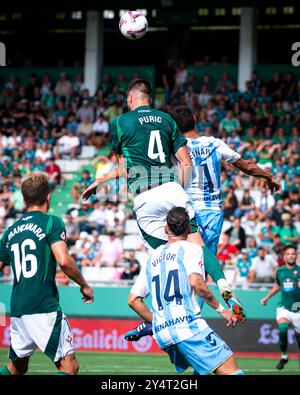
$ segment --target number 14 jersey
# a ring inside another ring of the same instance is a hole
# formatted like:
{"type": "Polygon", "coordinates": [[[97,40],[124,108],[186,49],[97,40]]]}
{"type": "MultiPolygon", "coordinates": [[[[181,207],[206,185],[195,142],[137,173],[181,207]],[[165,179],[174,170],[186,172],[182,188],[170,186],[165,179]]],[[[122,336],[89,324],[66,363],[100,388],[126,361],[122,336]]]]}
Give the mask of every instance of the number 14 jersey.
{"type": "Polygon", "coordinates": [[[201,311],[194,292],[189,284],[188,276],[192,273],[200,273],[205,280],[205,275],[203,263],[203,251],[201,247],[186,241],[180,241],[173,243],[158,247],[151,256],[148,261],[143,267],[139,276],[131,291],[135,296],[146,297],[149,293],[151,297],[151,310],[153,313],[153,332],[158,345],[162,348],[178,343],[195,335],[208,327],[207,323],[201,317],[201,311]]]}

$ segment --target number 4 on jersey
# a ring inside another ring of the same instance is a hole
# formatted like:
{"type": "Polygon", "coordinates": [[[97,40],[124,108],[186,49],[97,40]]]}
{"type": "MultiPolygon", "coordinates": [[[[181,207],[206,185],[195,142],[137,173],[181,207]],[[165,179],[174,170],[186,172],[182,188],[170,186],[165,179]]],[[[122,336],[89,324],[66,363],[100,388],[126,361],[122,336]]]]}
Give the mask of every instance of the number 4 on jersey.
{"type": "Polygon", "coordinates": [[[161,139],[160,132],[159,130],[152,130],[150,134],[148,149],[148,156],[149,158],[154,160],[159,158],[159,159],[161,163],[165,163],[165,154],[163,150],[161,139]],[[156,143],[157,148],[158,152],[154,152],[155,144],[156,143]]]}

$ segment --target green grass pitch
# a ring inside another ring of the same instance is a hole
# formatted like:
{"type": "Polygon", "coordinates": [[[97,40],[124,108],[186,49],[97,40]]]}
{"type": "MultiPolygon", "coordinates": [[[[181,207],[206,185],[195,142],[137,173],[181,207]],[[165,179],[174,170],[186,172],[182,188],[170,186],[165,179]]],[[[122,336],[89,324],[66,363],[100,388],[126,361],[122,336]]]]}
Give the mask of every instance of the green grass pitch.
{"type": "MultiPolygon", "coordinates": [[[[174,367],[170,362],[167,355],[150,355],[115,353],[77,352],[77,358],[79,362],[80,368],[79,374],[86,375],[90,374],[95,375],[172,375],[176,374],[174,367]]],[[[291,359],[282,371],[275,370],[275,366],[278,360],[271,358],[258,358],[238,357],[237,359],[240,368],[244,370],[247,375],[300,375],[299,362],[291,359]]],[[[30,362],[28,374],[43,375],[48,375],[57,373],[55,367],[49,359],[40,352],[35,352],[30,362]]],[[[7,350],[0,349],[0,367],[7,363],[7,350]]],[[[193,370],[187,370],[185,374],[191,374],[193,370]]]]}

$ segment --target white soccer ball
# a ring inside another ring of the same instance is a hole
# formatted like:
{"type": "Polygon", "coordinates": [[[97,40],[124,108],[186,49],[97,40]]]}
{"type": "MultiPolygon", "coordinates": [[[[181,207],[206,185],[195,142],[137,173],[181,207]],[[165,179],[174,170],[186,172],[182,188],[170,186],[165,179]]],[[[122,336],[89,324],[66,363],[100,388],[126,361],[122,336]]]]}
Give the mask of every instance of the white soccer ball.
{"type": "Polygon", "coordinates": [[[128,11],[120,18],[119,27],[120,30],[123,35],[127,38],[131,40],[136,40],[142,38],[146,33],[148,29],[148,24],[147,20],[145,16],[136,11],[128,11]]]}

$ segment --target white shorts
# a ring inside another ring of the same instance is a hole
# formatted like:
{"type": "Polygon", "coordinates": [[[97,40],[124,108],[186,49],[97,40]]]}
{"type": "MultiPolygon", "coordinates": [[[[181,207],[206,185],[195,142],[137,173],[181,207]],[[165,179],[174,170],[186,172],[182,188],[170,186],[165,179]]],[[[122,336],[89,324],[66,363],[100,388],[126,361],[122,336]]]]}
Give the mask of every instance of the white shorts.
{"type": "Polygon", "coordinates": [[[134,209],[138,226],[139,227],[142,239],[147,248],[154,249],[163,244],[168,240],[168,238],[165,232],[166,218],[168,211],[174,207],[183,207],[187,209],[190,219],[192,219],[196,216],[189,197],[183,188],[177,182],[169,182],[149,190],[138,195],[134,198],[134,209]]]}
{"type": "Polygon", "coordinates": [[[37,348],[38,348],[48,356],[52,361],[56,362],[67,355],[74,353],[73,338],[72,332],[66,317],[61,311],[48,313],[27,315],[19,317],[11,317],[10,332],[11,339],[9,357],[13,360],[19,358],[30,357],[37,348]]]}
{"type": "Polygon", "coordinates": [[[292,312],[282,307],[278,307],[276,311],[276,319],[277,321],[282,318],[286,319],[294,328],[296,332],[300,334],[300,312],[292,312]]]}

